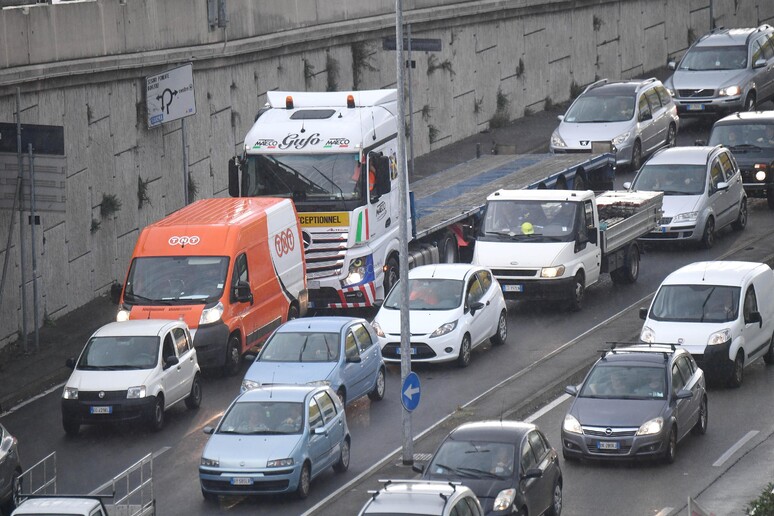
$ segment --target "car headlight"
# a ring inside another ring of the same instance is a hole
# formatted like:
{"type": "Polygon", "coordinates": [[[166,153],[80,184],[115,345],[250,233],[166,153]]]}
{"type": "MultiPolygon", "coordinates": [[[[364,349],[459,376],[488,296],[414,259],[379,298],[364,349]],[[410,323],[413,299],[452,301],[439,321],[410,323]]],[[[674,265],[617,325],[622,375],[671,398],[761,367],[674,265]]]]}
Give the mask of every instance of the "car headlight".
{"type": "Polygon", "coordinates": [[[457,324],[456,319],[455,321],[443,324],[430,334],[430,338],[441,336],[449,333],[455,329],[457,324]]]}
{"type": "Polygon", "coordinates": [[[224,307],[222,303],[218,302],[215,306],[203,310],[200,318],[199,325],[205,325],[215,323],[221,320],[224,311],[224,307]]]}
{"type": "Polygon", "coordinates": [[[385,337],[385,334],[381,328],[381,327],[378,322],[375,321],[371,323],[371,324],[377,336],[381,337],[385,337]]]}
{"type": "Polygon", "coordinates": [[[261,387],[261,382],[252,380],[244,379],[243,380],[241,386],[241,392],[245,392],[251,390],[256,389],[261,387]]]}
{"type": "Polygon", "coordinates": [[[146,397],[146,386],[142,386],[138,386],[130,387],[127,389],[127,399],[138,399],[146,397]]]}
{"type": "Polygon", "coordinates": [[[675,90],[673,88],[669,87],[665,87],[665,89],[669,92],[670,96],[675,97],[675,90]]]}
{"type": "Polygon", "coordinates": [[[629,139],[631,132],[626,132],[613,138],[612,143],[617,146],[619,146],[629,139]]]}
{"type": "Polygon", "coordinates": [[[698,217],[698,212],[693,211],[689,212],[681,213],[673,217],[673,222],[695,222],[698,217]]]}
{"type": "Polygon", "coordinates": [[[582,428],[578,420],[573,416],[568,413],[565,417],[563,424],[563,428],[567,433],[583,434],[582,428]]]}
{"type": "Polygon", "coordinates": [[[515,489],[506,489],[499,492],[494,502],[493,510],[498,511],[503,511],[509,508],[513,502],[515,495],[515,489]]]}
{"type": "Polygon", "coordinates": [[[565,142],[561,137],[559,134],[558,130],[555,130],[552,135],[551,138],[551,146],[555,147],[556,148],[563,148],[567,147],[566,143],[565,142]]]}
{"type": "Polygon", "coordinates": [[[707,344],[710,345],[720,345],[725,343],[731,340],[731,333],[729,329],[723,329],[713,333],[709,336],[707,344]]]}
{"type": "Polygon", "coordinates": [[[664,420],[661,416],[646,422],[637,430],[636,435],[640,436],[643,435],[651,435],[660,433],[663,427],[664,420]]]}
{"type": "Polygon", "coordinates": [[[766,177],[766,173],[767,165],[764,163],[757,163],[754,165],[755,173],[755,179],[758,181],[765,181],[766,177]]]}
{"type": "Polygon", "coordinates": [[[729,86],[725,88],[720,89],[718,93],[720,97],[721,96],[737,96],[741,94],[741,88],[737,85],[732,85],[734,86],[729,86]]]}
{"type": "Polygon", "coordinates": [[[219,467],[219,459],[212,459],[204,457],[202,457],[200,463],[200,465],[208,467],[219,467]]]}
{"type": "Polygon", "coordinates": [[[281,459],[267,460],[267,467],[271,468],[272,467],[288,467],[294,465],[294,458],[285,458],[281,459]]]}
{"type": "Polygon", "coordinates": [[[117,322],[124,322],[129,320],[130,316],[130,310],[128,310],[124,308],[122,308],[117,312],[116,319],[117,322]]]}
{"type": "Polygon", "coordinates": [[[78,398],[78,388],[70,387],[65,387],[63,391],[63,399],[77,400],[78,398]]]}
{"type": "Polygon", "coordinates": [[[655,337],[655,333],[652,329],[647,326],[643,326],[641,331],[640,340],[646,343],[655,343],[656,341],[655,337]]]}
{"type": "Polygon", "coordinates": [[[541,278],[551,278],[560,277],[565,273],[565,268],[562,264],[561,266],[541,268],[541,278]]]}

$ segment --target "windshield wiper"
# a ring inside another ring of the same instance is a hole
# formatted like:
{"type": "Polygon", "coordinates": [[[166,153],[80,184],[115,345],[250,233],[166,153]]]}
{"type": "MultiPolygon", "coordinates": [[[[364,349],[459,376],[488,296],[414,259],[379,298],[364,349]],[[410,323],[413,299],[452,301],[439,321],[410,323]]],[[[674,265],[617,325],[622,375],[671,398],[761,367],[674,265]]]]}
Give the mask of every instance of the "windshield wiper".
{"type": "Polygon", "coordinates": [[[470,473],[478,476],[482,476],[488,478],[500,478],[500,476],[492,473],[490,471],[482,470],[477,468],[459,467],[458,471],[470,473]]]}
{"type": "Polygon", "coordinates": [[[149,303],[154,303],[156,300],[137,294],[133,292],[126,292],[126,295],[130,296],[136,301],[141,301],[151,304],[149,303]]]}
{"type": "Polygon", "coordinates": [[[728,147],[733,151],[740,150],[756,150],[760,151],[761,148],[759,146],[752,144],[742,143],[744,144],[740,144],[733,146],[728,147]]]}

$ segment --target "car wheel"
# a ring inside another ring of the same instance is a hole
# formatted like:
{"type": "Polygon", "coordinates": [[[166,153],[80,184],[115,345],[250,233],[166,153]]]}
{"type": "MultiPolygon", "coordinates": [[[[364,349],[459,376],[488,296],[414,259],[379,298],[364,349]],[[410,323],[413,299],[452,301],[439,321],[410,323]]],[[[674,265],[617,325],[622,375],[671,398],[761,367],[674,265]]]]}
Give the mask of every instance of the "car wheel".
{"type": "Polygon", "coordinates": [[[63,418],[62,422],[64,430],[67,436],[71,437],[75,437],[79,434],[80,424],[76,421],[72,419],[67,418],[63,418]]]}
{"type": "Polygon", "coordinates": [[[207,492],[202,489],[201,492],[204,499],[208,502],[214,503],[218,501],[218,496],[212,493],[207,492]]]}
{"type": "Polygon", "coordinates": [[[236,334],[232,334],[228,341],[226,358],[223,370],[224,375],[230,377],[235,376],[240,372],[242,363],[241,349],[241,342],[239,336],[236,334]]]}
{"type": "Polygon", "coordinates": [[[743,354],[741,350],[739,350],[735,358],[732,371],[728,382],[728,386],[731,387],[736,388],[740,387],[743,381],[744,371],[744,359],[743,354]]]}
{"type": "Polygon", "coordinates": [[[156,398],[152,411],[149,416],[149,425],[152,431],[159,431],[163,428],[165,416],[164,407],[164,400],[163,396],[159,395],[156,398]]]}
{"type": "Polygon", "coordinates": [[[506,310],[502,310],[499,317],[498,322],[496,333],[490,338],[491,343],[498,346],[506,343],[507,336],[508,332],[507,327],[507,314],[506,310]]]}
{"type": "Polygon", "coordinates": [[[553,488],[551,505],[548,509],[545,514],[548,516],[560,516],[562,509],[562,486],[558,479],[555,483],[553,488]]]}
{"type": "Polygon", "coordinates": [[[398,280],[399,278],[399,266],[398,262],[395,257],[390,257],[387,261],[385,266],[384,277],[384,293],[385,297],[398,280]]]}
{"type": "Polygon", "coordinates": [[[632,156],[630,164],[630,168],[634,171],[638,171],[642,164],[642,151],[641,144],[639,140],[635,140],[632,150],[632,156]]]}
{"type": "Polygon", "coordinates": [[[369,399],[373,401],[379,401],[383,399],[386,390],[385,371],[386,370],[381,366],[377,374],[376,382],[374,387],[368,394],[369,399]]]}
{"type": "Polygon", "coordinates": [[[339,460],[335,463],[333,467],[334,471],[338,473],[342,473],[346,472],[349,466],[350,460],[350,447],[349,442],[346,438],[341,444],[341,448],[339,460]]]}
{"type": "Polygon", "coordinates": [[[583,274],[580,270],[575,276],[574,281],[574,286],[573,290],[572,297],[569,303],[569,310],[573,312],[581,310],[583,301],[585,294],[585,279],[583,274]]]}
{"type": "Polygon", "coordinates": [[[311,479],[310,476],[310,467],[308,463],[304,463],[301,470],[298,485],[296,491],[296,496],[300,499],[306,499],[309,495],[311,479]]]}
{"type": "Polygon", "coordinates": [[[745,104],[744,111],[755,111],[756,109],[756,98],[754,93],[750,92],[746,98],[745,100],[745,104]]]}
{"type": "Polygon", "coordinates": [[[189,396],[185,400],[185,404],[188,409],[193,410],[198,409],[201,403],[202,397],[202,391],[200,375],[196,374],[193,380],[193,382],[189,396]]]}
{"type": "Polygon", "coordinates": [[[739,211],[737,219],[732,223],[732,226],[735,230],[740,231],[745,229],[747,222],[748,213],[747,206],[747,201],[744,197],[741,202],[739,211]]]}
{"type": "Polygon", "coordinates": [[[774,335],[772,335],[767,352],[764,354],[763,359],[766,364],[774,364],[774,335]]]}
{"type": "Polygon", "coordinates": [[[692,429],[692,432],[697,435],[702,435],[706,434],[708,421],[708,411],[707,398],[705,394],[701,401],[699,413],[699,417],[695,425],[692,429]]]}
{"type": "Polygon", "coordinates": [[[770,210],[774,210],[774,189],[767,189],[766,192],[767,203],[768,207],[770,210]]]}
{"type": "Polygon", "coordinates": [[[584,177],[583,177],[582,173],[578,172],[577,172],[574,177],[573,182],[573,190],[585,190],[587,189],[584,177]]]}
{"type": "Polygon", "coordinates": [[[614,283],[619,284],[631,284],[637,281],[639,273],[639,267],[640,259],[639,248],[633,243],[628,249],[624,261],[624,266],[611,272],[611,278],[614,283]]]}
{"type": "Polygon", "coordinates": [[[667,135],[666,141],[665,143],[666,147],[674,147],[676,144],[676,128],[674,124],[670,124],[667,135]]]}
{"type": "Polygon", "coordinates": [[[668,464],[674,463],[676,457],[677,445],[677,431],[675,426],[673,425],[670,433],[669,438],[666,449],[664,453],[664,462],[668,464]]]}
{"type": "Polygon", "coordinates": [[[715,225],[713,217],[709,217],[705,224],[704,230],[701,241],[701,246],[706,249],[709,249],[713,247],[715,242],[715,225]]]}
{"type": "Polygon", "coordinates": [[[344,388],[345,387],[340,387],[337,391],[336,393],[343,407],[346,407],[346,397],[347,399],[346,392],[344,388]]]}
{"type": "Polygon", "coordinates": [[[457,360],[457,365],[461,368],[465,368],[470,364],[471,358],[471,340],[469,335],[465,334],[461,342],[459,354],[457,360]]]}

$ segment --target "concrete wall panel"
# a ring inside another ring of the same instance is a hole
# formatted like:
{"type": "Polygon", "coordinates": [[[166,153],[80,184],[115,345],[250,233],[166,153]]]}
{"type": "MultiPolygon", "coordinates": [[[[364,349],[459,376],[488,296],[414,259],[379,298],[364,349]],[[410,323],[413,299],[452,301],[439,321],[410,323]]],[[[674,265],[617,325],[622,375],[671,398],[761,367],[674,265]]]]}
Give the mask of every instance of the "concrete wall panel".
{"type": "Polygon", "coordinates": [[[666,12],[673,13],[672,16],[665,17],[665,30],[667,46],[667,52],[669,57],[678,57],[682,55],[687,46],[687,37],[690,20],[689,9],[689,5],[682,0],[666,0],[665,7],[666,12]]]}
{"type": "Polygon", "coordinates": [[[69,263],[69,273],[67,277],[68,284],[67,287],[69,294],[67,309],[71,310],[83,305],[92,300],[95,296],[92,274],[93,274],[93,264],[94,256],[90,251],[89,253],[77,257],[69,263]]]}
{"type": "Polygon", "coordinates": [[[87,168],[76,171],[68,170],[65,193],[67,201],[66,223],[67,259],[65,263],[90,252],[91,237],[90,233],[93,198],[89,176],[87,168]]]}
{"type": "Polygon", "coordinates": [[[665,57],[667,53],[665,33],[666,23],[659,23],[645,30],[644,35],[644,44],[642,56],[643,58],[643,71],[652,70],[666,65],[666,61],[665,57]]]}
{"type": "Polygon", "coordinates": [[[68,264],[67,228],[61,216],[44,215],[44,220],[60,219],[60,223],[54,225],[42,231],[41,245],[44,239],[46,243],[42,245],[42,252],[39,258],[39,269],[41,273],[41,283],[39,287],[43,295],[43,313],[54,317],[57,313],[65,311],[69,300],[69,290],[65,288],[69,271],[68,264]]]}

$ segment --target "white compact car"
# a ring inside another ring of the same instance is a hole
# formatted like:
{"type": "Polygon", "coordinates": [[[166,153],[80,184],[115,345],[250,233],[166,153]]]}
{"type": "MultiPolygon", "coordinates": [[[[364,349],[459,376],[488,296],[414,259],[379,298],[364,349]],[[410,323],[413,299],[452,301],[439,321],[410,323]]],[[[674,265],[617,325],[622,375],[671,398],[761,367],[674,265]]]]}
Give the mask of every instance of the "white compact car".
{"type": "MultiPolygon", "coordinates": [[[[456,360],[459,367],[466,367],[471,359],[471,350],[488,339],[497,345],[505,343],[507,336],[507,313],[505,301],[499,284],[488,268],[467,264],[438,264],[417,267],[409,271],[408,278],[411,342],[411,361],[416,362],[440,362],[456,360]]],[[[401,286],[399,282],[389,293],[377,314],[372,325],[378,336],[385,362],[400,362],[400,322],[401,286]]]]}
{"type": "Polygon", "coordinates": [[[737,387],[742,384],[744,368],[762,356],[767,364],[774,363],[774,273],[768,265],[761,263],[729,261],[714,261],[689,264],[672,273],[662,282],[649,309],[640,308],[640,317],[645,320],[640,339],[649,343],[678,344],[690,352],[709,380],[713,380],[737,387]]]}
{"type": "Polygon", "coordinates": [[[183,400],[189,409],[199,408],[202,396],[200,370],[189,329],[183,321],[149,319],[110,323],[100,328],[92,335],[77,361],[72,358],[66,361],[73,371],[63,390],[62,407],[62,421],[65,432],[71,436],[77,435],[82,424],[115,423],[139,419],[146,421],[154,431],[163,428],[165,410],[183,400]]]}

